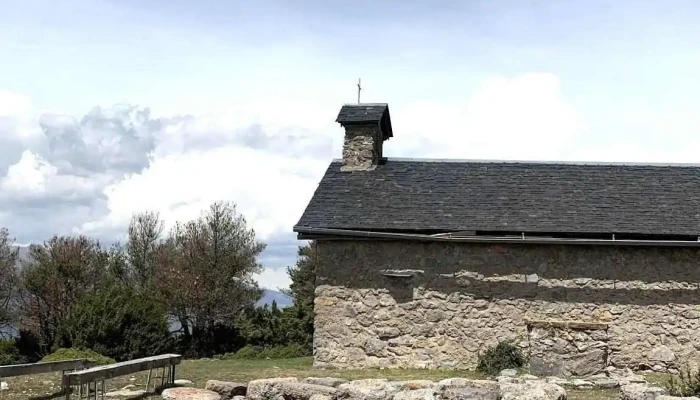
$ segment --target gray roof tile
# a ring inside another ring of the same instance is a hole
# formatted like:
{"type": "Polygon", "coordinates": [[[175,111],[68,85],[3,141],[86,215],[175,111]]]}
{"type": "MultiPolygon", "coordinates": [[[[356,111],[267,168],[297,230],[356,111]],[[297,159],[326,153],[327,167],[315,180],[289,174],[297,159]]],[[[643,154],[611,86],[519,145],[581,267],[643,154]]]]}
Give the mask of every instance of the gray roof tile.
{"type": "Polygon", "coordinates": [[[304,228],[321,228],[405,231],[458,231],[462,230],[573,233],[619,233],[665,235],[700,235],[700,166],[548,163],[530,162],[445,162],[390,159],[372,171],[354,172],[341,172],[339,160],[331,163],[295,229],[302,232],[304,228]]]}
{"type": "Polygon", "coordinates": [[[379,122],[388,110],[388,104],[381,103],[361,104],[347,104],[342,107],[335,122],[343,123],[354,122],[365,122],[374,121],[379,122]]]}

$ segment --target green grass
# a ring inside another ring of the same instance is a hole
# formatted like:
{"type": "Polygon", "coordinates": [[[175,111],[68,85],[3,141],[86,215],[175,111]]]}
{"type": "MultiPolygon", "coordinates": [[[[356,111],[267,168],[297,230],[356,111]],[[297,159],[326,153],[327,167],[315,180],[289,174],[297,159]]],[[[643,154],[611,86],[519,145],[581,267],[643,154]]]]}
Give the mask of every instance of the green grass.
{"type": "MultiPolygon", "coordinates": [[[[392,369],[378,370],[373,369],[359,370],[317,370],[312,367],[312,358],[306,358],[267,360],[185,360],[177,369],[177,379],[187,379],[193,381],[195,387],[203,387],[207,380],[212,379],[245,383],[256,379],[278,377],[294,377],[303,378],[311,376],[344,378],[349,380],[380,377],[392,380],[427,379],[435,381],[450,377],[485,378],[480,373],[467,371],[392,369]]],[[[60,373],[7,378],[10,390],[0,393],[0,400],[31,399],[47,398],[53,395],[60,397],[57,393],[60,387],[60,373]]],[[[575,391],[567,388],[568,398],[574,400],[610,400],[619,398],[619,392],[615,390],[597,390],[575,391]]],[[[147,376],[147,372],[116,378],[105,382],[108,390],[118,389],[131,384],[143,389],[147,376]]],[[[160,398],[153,395],[152,399],[160,398]]]]}

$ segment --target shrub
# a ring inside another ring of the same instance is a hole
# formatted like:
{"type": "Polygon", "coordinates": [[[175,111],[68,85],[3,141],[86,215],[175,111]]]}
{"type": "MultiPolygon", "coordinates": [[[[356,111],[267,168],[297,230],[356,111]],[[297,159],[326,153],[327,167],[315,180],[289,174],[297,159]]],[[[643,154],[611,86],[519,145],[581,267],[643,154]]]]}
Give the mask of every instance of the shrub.
{"type": "Polygon", "coordinates": [[[21,329],[18,337],[15,341],[15,345],[23,361],[21,362],[34,363],[39,361],[45,353],[43,353],[40,338],[30,331],[21,329]]]}
{"type": "Polygon", "coordinates": [[[300,344],[292,344],[284,346],[278,346],[266,348],[248,345],[242,348],[235,353],[228,353],[216,358],[223,359],[240,359],[244,360],[261,359],[281,359],[303,357],[311,355],[311,352],[304,346],[300,344]]]}
{"type": "Polygon", "coordinates": [[[179,335],[176,341],[177,351],[186,358],[194,358],[211,357],[217,354],[223,354],[232,352],[246,344],[244,340],[239,333],[238,329],[234,326],[221,323],[218,323],[212,326],[202,329],[192,328],[191,336],[179,335]]]}
{"type": "Polygon", "coordinates": [[[0,340],[0,365],[11,365],[25,363],[26,359],[21,356],[15,340],[0,340]]]}
{"type": "Polygon", "coordinates": [[[239,350],[234,354],[233,354],[228,358],[235,359],[259,359],[262,349],[258,347],[247,345],[239,350]]]}
{"type": "Polygon", "coordinates": [[[670,396],[689,397],[700,395],[700,368],[693,372],[689,366],[686,366],[685,369],[680,372],[677,379],[673,376],[669,377],[669,378],[665,385],[670,396]]]}
{"type": "Polygon", "coordinates": [[[41,361],[45,362],[62,361],[76,359],[90,359],[96,361],[100,365],[104,365],[114,363],[114,359],[102,355],[94,351],[74,348],[61,348],[51,354],[44,357],[41,361]]]}
{"type": "Polygon", "coordinates": [[[275,348],[269,349],[271,350],[276,349],[276,353],[272,353],[276,356],[265,356],[265,352],[261,353],[261,358],[277,358],[281,359],[303,357],[312,355],[306,346],[300,344],[294,343],[284,346],[280,346],[275,348]]]}
{"type": "Polygon", "coordinates": [[[525,363],[525,359],[520,351],[516,346],[509,342],[505,341],[506,342],[499,342],[497,346],[489,348],[482,354],[480,354],[478,360],[477,371],[492,375],[496,375],[501,371],[505,369],[518,368],[522,367],[525,363]]]}
{"type": "Polygon", "coordinates": [[[37,338],[28,331],[19,331],[19,337],[12,339],[0,340],[0,365],[10,365],[37,362],[41,357],[41,353],[39,344],[37,338]]]}
{"type": "Polygon", "coordinates": [[[128,360],[161,354],[170,350],[172,346],[172,338],[169,329],[166,313],[155,300],[130,288],[124,287],[114,287],[98,291],[83,298],[73,307],[61,326],[64,344],[75,348],[90,349],[120,361],[128,360]]]}

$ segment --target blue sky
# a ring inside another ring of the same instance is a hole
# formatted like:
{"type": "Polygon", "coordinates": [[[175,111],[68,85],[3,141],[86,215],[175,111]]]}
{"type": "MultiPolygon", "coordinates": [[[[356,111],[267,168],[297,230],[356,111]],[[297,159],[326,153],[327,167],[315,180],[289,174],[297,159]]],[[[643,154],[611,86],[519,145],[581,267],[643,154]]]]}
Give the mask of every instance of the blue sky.
{"type": "Polygon", "coordinates": [[[339,156],[343,130],[333,122],[341,104],[356,101],[356,79],[362,76],[364,102],[389,102],[395,135],[384,150],[388,156],[658,162],[700,162],[700,73],[700,4],[696,1],[416,1],[197,1],[0,0],[0,175],[0,225],[8,227],[21,243],[40,241],[53,234],[87,233],[108,240],[121,239],[130,212],[145,208],[159,209],[169,221],[192,218],[209,202],[221,198],[235,202],[269,246],[263,262],[269,267],[260,279],[266,287],[285,286],[284,266],[293,263],[297,244],[291,230],[330,160],[339,156]]]}

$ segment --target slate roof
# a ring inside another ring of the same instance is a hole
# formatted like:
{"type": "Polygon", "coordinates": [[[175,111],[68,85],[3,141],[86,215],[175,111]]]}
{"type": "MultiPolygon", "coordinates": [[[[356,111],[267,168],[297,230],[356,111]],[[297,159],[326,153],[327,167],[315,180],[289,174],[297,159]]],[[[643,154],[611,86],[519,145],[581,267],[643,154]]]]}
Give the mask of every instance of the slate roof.
{"type": "Polygon", "coordinates": [[[301,233],[306,228],[323,228],[404,232],[435,231],[442,232],[463,230],[571,233],[619,233],[657,235],[700,235],[700,165],[575,164],[569,163],[445,161],[389,159],[372,171],[340,172],[341,163],[338,159],[331,163],[306,209],[294,230],[301,233]]]}
{"type": "Polygon", "coordinates": [[[363,103],[359,104],[347,104],[342,107],[336,119],[341,125],[356,123],[380,123],[383,132],[385,140],[393,136],[388,104],[384,103],[363,103]]]}
{"type": "Polygon", "coordinates": [[[384,114],[388,108],[388,104],[384,103],[372,103],[370,104],[347,104],[342,107],[336,120],[336,122],[342,123],[351,122],[355,122],[380,121],[384,114]]]}

